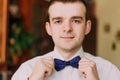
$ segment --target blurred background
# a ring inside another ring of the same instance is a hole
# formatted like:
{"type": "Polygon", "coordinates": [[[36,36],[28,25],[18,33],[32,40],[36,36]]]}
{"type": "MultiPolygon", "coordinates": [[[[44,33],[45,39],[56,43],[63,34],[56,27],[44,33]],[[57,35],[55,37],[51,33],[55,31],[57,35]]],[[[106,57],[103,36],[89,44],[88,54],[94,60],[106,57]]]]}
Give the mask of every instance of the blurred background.
{"type": "MultiPolygon", "coordinates": [[[[33,57],[42,55],[52,50],[54,45],[52,41],[51,37],[48,36],[45,30],[44,24],[45,18],[46,9],[49,2],[49,0],[0,0],[0,80],[10,80],[10,79],[13,74],[21,64],[22,63],[29,59],[33,58],[33,57]]],[[[89,35],[87,35],[85,39],[83,44],[84,50],[96,56],[99,56],[104,58],[110,61],[114,64],[120,69],[120,25],[120,4],[119,6],[120,2],[119,0],[111,1],[113,0],[85,0],[88,2],[89,6],[90,13],[90,17],[92,21],[92,29],[89,35]]]]}

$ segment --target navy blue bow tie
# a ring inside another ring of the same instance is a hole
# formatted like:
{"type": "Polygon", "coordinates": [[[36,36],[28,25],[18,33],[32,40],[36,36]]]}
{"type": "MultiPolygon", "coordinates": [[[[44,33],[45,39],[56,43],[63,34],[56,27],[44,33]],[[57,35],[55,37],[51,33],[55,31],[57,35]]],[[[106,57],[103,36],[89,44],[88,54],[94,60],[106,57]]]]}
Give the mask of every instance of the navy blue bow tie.
{"type": "Polygon", "coordinates": [[[75,68],[78,68],[78,63],[80,60],[81,59],[80,56],[78,56],[69,61],[63,61],[55,58],[54,60],[55,62],[55,67],[56,71],[59,71],[63,69],[64,68],[66,67],[64,66],[69,66],[69,65],[75,68]]]}

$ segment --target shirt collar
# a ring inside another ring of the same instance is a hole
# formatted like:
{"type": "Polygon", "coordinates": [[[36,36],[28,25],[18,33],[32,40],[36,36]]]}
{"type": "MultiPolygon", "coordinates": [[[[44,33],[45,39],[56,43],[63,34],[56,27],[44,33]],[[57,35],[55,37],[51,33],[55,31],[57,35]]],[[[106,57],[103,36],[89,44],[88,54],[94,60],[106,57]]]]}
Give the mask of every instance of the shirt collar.
{"type": "MultiPolygon", "coordinates": [[[[54,48],[54,50],[52,54],[53,56],[53,58],[62,59],[60,60],[65,60],[60,54],[56,48],[54,48]]],[[[75,55],[69,59],[67,60],[70,60],[75,57],[78,56],[82,56],[80,57],[84,56],[84,52],[82,46],[75,55]]]]}

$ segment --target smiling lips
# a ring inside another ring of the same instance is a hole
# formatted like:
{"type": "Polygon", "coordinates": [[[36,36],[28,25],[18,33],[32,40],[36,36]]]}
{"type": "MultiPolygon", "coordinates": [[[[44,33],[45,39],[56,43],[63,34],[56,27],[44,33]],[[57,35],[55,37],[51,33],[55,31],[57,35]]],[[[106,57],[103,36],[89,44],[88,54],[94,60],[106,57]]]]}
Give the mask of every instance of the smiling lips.
{"type": "Polygon", "coordinates": [[[68,39],[73,39],[75,37],[60,37],[63,39],[70,40],[68,39]]]}

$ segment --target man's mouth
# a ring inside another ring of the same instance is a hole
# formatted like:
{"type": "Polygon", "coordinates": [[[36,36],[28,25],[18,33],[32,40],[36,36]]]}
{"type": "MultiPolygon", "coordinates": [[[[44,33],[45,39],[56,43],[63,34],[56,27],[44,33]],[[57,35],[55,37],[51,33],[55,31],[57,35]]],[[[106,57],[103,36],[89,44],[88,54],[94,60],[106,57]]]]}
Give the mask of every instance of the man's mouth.
{"type": "Polygon", "coordinates": [[[65,40],[69,39],[67,40],[72,39],[75,37],[71,36],[64,36],[66,37],[60,37],[63,39],[67,39],[65,40]]]}

